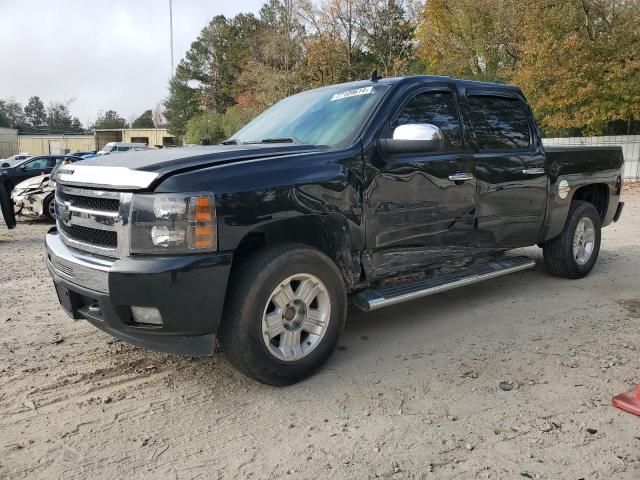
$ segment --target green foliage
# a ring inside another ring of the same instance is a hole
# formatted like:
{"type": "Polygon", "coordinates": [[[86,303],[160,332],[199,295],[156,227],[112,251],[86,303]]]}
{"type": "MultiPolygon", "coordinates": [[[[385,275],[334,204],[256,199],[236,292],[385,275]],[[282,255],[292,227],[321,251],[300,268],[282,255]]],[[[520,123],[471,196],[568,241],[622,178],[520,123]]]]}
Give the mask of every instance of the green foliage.
{"type": "Polygon", "coordinates": [[[26,120],[31,127],[41,127],[46,125],[47,121],[47,115],[46,110],[44,104],[41,99],[37,96],[33,96],[29,98],[29,100],[24,108],[24,112],[26,120]]]}
{"type": "Polygon", "coordinates": [[[309,88],[370,77],[373,69],[386,76],[421,74],[438,74],[488,81],[517,83],[533,105],[535,114],[544,132],[590,134],[633,129],[640,114],[640,5],[639,0],[571,0],[555,2],[538,0],[268,0],[257,15],[241,14],[231,18],[217,16],[203,29],[178,67],[169,85],[169,95],[164,102],[166,120],[171,131],[197,144],[201,138],[220,139],[230,136],[251,118],[284,97],[309,88]]]}
{"type": "Polygon", "coordinates": [[[197,98],[198,91],[194,88],[189,87],[186,80],[181,77],[187,76],[183,72],[183,61],[179,65],[175,76],[170,80],[169,89],[169,96],[164,100],[163,105],[165,109],[164,114],[167,123],[167,127],[169,131],[180,139],[185,135],[187,121],[200,111],[197,98]]]}
{"type": "Polygon", "coordinates": [[[184,142],[190,144],[199,144],[206,141],[212,144],[217,144],[226,138],[223,123],[223,115],[214,111],[207,111],[196,115],[189,119],[186,125],[186,133],[184,137],[184,142]]]}
{"type": "Polygon", "coordinates": [[[13,99],[9,99],[0,101],[0,121],[7,127],[21,130],[25,130],[28,125],[24,115],[24,112],[21,104],[13,99]]]}
{"type": "Polygon", "coordinates": [[[431,0],[424,5],[417,35],[419,42],[418,55],[425,63],[429,72],[475,79],[515,83],[523,89],[544,132],[551,135],[578,134],[603,134],[612,125],[633,125],[633,119],[640,116],[640,4],[635,0],[581,0],[554,2],[543,0],[431,0]]]}
{"type": "Polygon", "coordinates": [[[6,100],[0,100],[0,127],[14,128],[23,131],[34,131],[50,133],[80,133],[84,131],[82,125],[77,117],[72,117],[70,113],[67,105],[59,102],[50,103],[49,108],[45,109],[44,105],[39,97],[35,96],[30,98],[24,109],[20,103],[12,99],[6,100]]]}
{"type": "Polygon", "coordinates": [[[62,103],[50,103],[47,110],[46,125],[50,133],[79,133],[83,131],[81,123],[76,117],[72,117],[67,106],[62,103]]]}
{"type": "Polygon", "coordinates": [[[91,127],[93,129],[117,129],[128,128],[129,126],[128,122],[123,118],[114,110],[108,110],[105,112],[100,111],[94,123],[91,127]]]}
{"type": "Polygon", "coordinates": [[[144,112],[137,118],[131,123],[131,128],[154,128],[153,111],[150,109],[144,112]]]}
{"type": "Polygon", "coordinates": [[[11,128],[11,122],[5,110],[5,102],[2,100],[0,100],[0,127],[7,128],[11,128]]]}
{"type": "Polygon", "coordinates": [[[12,122],[10,118],[9,117],[6,106],[6,101],[2,100],[0,100],[0,127],[7,128],[12,128],[12,122]]]}

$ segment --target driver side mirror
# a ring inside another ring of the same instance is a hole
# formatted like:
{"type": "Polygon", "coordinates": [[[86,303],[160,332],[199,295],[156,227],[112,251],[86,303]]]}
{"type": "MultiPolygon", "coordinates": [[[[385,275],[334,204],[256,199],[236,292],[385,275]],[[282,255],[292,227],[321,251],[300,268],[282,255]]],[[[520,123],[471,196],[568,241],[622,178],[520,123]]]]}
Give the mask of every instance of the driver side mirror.
{"type": "Polygon", "coordinates": [[[388,154],[430,153],[444,150],[445,146],[445,137],[439,127],[431,124],[405,124],[394,128],[392,139],[381,139],[379,143],[383,151],[388,154]]]}
{"type": "Polygon", "coordinates": [[[4,168],[10,167],[11,166],[10,163],[6,162],[2,163],[1,167],[4,168]]]}

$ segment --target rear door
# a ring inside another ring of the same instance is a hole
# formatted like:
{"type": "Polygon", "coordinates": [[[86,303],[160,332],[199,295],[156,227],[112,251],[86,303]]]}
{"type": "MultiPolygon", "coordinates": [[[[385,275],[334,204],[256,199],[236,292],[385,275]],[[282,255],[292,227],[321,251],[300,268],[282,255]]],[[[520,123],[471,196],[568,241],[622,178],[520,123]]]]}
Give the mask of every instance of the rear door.
{"type": "Polygon", "coordinates": [[[476,189],[473,158],[465,149],[456,92],[449,85],[418,88],[409,94],[391,117],[382,138],[391,138],[394,128],[404,124],[431,124],[440,128],[446,140],[441,151],[412,154],[386,155],[378,151],[372,163],[374,170],[364,200],[367,248],[363,260],[369,278],[381,277],[402,271],[443,263],[466,256],[470,233],[473,228],[476,189]]]}
{"type": "Polygon", "coordinates": [[[474,243],[489,250],[533,245],[538,242],[543,223],[546,208],[548,181],[544,153],[529,108],[521,97],[514,92],[486,89],[467,90],[465,109],[473,131],[475,170],[477,181],[477,227],[474,233],[474,243]]]}

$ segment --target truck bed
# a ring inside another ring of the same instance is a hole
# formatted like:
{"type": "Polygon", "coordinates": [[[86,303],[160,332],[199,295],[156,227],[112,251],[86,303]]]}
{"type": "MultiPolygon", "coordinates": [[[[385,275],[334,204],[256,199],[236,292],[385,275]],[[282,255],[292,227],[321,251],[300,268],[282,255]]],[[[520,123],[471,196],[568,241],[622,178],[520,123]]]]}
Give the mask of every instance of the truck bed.
{"type": "Polygon", "coordinates": [[[559,166],[559,173],[563,175],[591,173],[600,172],[610,170],[620,170],[623,164],[623,154],[621,146],[552,146],[543,148],[550,164],[559,166]]]}

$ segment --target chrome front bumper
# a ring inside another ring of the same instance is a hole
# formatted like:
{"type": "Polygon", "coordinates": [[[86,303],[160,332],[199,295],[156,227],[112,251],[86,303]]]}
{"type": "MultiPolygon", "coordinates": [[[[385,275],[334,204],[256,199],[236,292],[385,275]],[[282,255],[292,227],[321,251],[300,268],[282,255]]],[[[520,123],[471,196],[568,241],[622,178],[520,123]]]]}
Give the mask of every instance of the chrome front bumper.
{"type": "Polygon", "coordinates": [[[102,257],[92,256],[86,255],[76,250],[71,249],[65,245],[58,234],[48,233],[46,237],[46,260],[48,268],[61,278],[79,286],[102,293],[109,294],[109,289],[108,278],[110,269],[112,268],[114,260],[102,257]]]}

